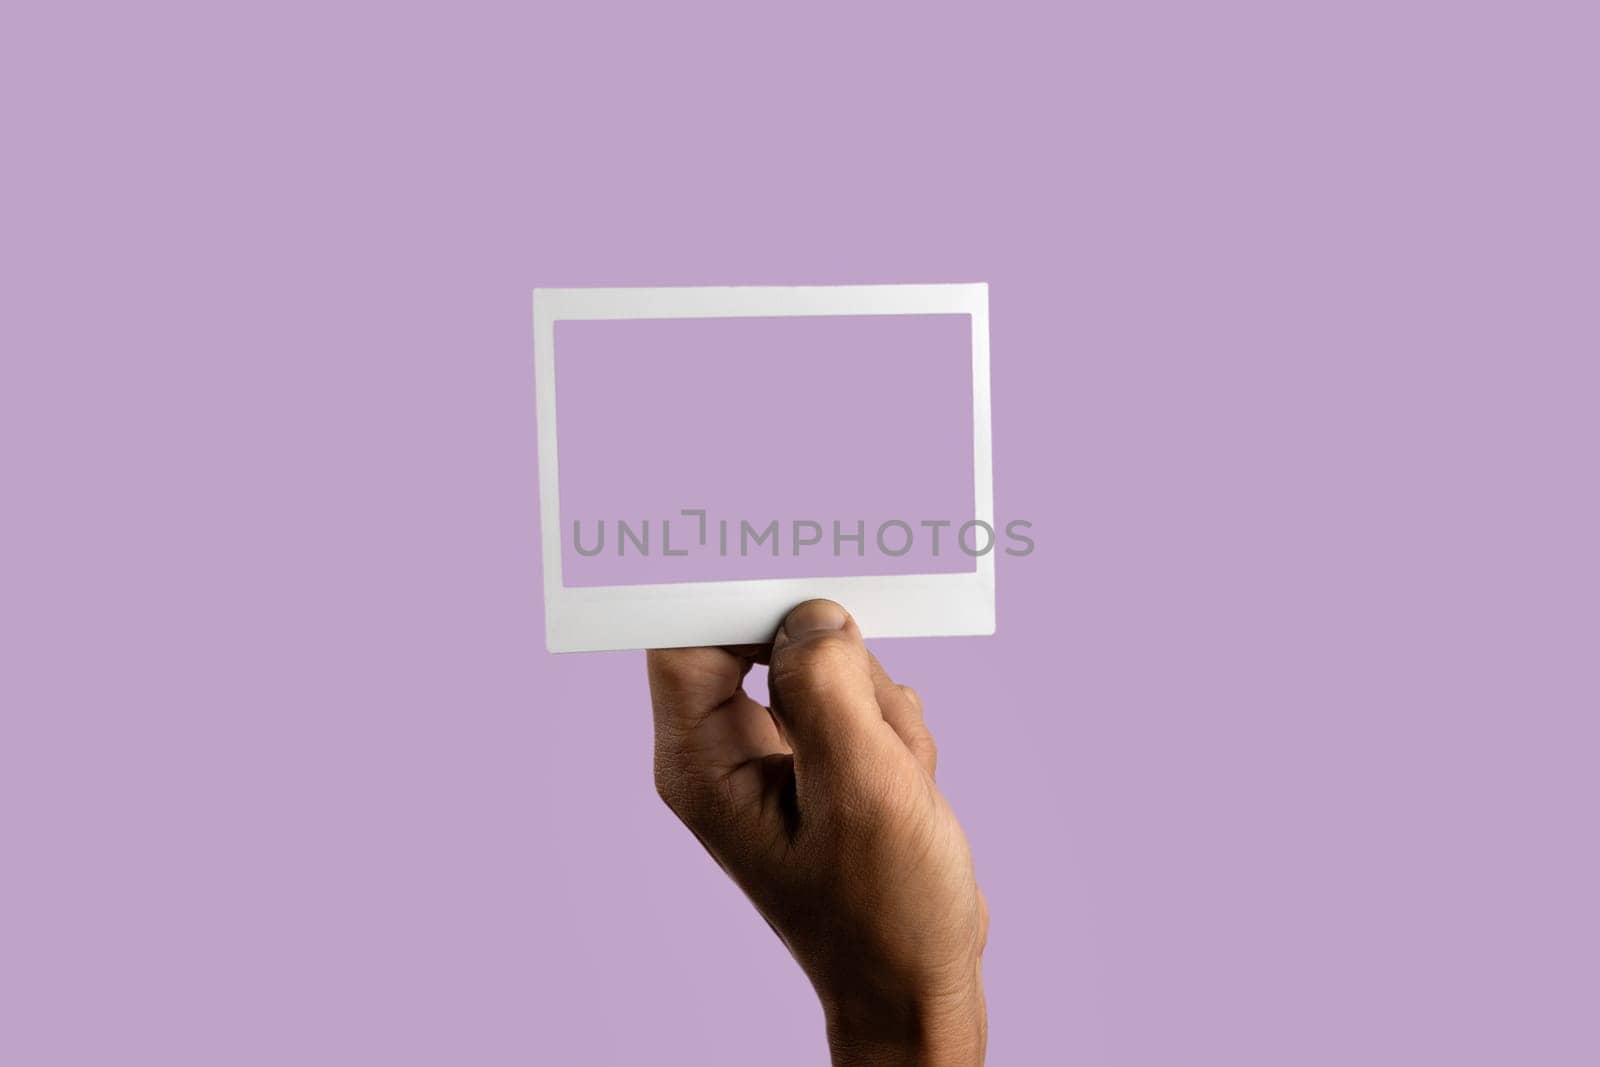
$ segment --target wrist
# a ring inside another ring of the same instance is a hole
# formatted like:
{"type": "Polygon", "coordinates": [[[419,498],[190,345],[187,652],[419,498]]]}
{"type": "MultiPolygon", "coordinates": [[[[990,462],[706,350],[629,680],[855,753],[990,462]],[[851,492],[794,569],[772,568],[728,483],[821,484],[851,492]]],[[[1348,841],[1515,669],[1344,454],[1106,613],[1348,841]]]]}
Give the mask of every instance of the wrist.
{"type": "Polygon", "coordinates": [[[823,998],[828,1038],[833,1067],[979,1067],[984,1061],[987,1032],[986,1012],[981,985],[975,981],[970,989],[941,996],[823,998]]]}

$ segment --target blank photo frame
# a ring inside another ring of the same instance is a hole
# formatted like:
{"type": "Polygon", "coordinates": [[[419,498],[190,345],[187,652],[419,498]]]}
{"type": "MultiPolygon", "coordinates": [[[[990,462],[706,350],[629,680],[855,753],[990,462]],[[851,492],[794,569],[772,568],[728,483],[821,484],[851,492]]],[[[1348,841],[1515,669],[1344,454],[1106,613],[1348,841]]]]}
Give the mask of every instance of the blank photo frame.
{"type": "MultiPolygon", "coordinates": [[[[550,652],[562,652],[762,643],[770,641],[788,610],[801,601],[827,597],[848,606],[866,637],[985,635],[995,630],[994,552],[978,555],[975,570],[956,573],[868,575],[592,586],[564,585],[558,461],[555,324],[561,320],[920,315],[963,314],[971,323],[973,518],[994,526],[992,474],[987,284],[962,284],[534,289],[533,316],[546,642],[550,652]]],[[[692,360],[692,355],[663,351],[660,358],[692,360]]]]}

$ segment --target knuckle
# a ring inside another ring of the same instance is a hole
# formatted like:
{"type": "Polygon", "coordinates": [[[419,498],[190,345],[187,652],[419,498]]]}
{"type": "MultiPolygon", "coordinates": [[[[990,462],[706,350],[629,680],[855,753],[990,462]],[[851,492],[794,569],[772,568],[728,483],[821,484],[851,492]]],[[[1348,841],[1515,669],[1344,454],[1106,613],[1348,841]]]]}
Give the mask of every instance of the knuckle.
{"type": "Polygon", "coordinates": [[[921,810],[923,802],[919,784],[910,777],[896,772],[892,762],[869,758],[858,762],[847,775],[843,775],[833,784],[832,801],[835,817],[843,830],[874,837],[886,828],[902,824],[907,816],[921,810]]]}
{"type": "Polygon", "coordinates": [[[698,806],[695,801],[690,781],[673,760],[658,757],[655,763],[654,781],[657,794],[666,806],[686,824],[692,823],[698,806]]]}
{"type": "Polygon", "coordinates": [[[852,642],[840,635],[826,635],[812,638],[799,645],[786,647],[775,656],[770,673],[780,681],[807,687],[825,686],[830,678],[852,669],[856,663],[858,652],[852,642]]]}
{"type": "Polygon", "coordinates": [[[668,808],[677,812],[680,796],[680,791],[671,776],[663,772],[658,765],[655,775],[655,788],[658,796],[668,808]]]}

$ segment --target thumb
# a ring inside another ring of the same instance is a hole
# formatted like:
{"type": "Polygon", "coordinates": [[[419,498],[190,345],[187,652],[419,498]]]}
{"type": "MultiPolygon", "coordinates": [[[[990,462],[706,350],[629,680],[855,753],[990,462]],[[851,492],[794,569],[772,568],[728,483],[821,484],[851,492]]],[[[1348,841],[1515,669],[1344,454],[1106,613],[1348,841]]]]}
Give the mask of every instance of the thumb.
{"type": "Polygon", "coordinates": [[[857,625],[841,605],[827,599],[804,602],[790,612],[774,639],[768,677],[773,712],[794,750],[797,775],[803,775],[806,764],[846,768],[883,743],[885,722],[876,699],[870,658],[857,625]]]}

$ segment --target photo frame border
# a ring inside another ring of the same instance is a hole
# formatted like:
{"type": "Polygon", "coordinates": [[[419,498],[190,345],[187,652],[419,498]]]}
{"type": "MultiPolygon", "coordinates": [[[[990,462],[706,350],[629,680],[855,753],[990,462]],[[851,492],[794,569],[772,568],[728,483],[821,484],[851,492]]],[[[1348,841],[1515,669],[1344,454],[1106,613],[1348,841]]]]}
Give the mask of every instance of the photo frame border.
{"type": "Polygon", "coordinates": [[[533,290],[534,354],[546,646],[550,653],[769,642],[786,614],[797,602],[824,597],[846,604],[866,637],[989,635],[995,631],[994,547],[977,558],[974,572],[731,580],[574,587],[563,585],[555,372],[555,322],[576,320],[967,314],[971,324],[974,515],[994,528],[987,282],[875,285],[588,288],[537,288],[533,290]]]}

